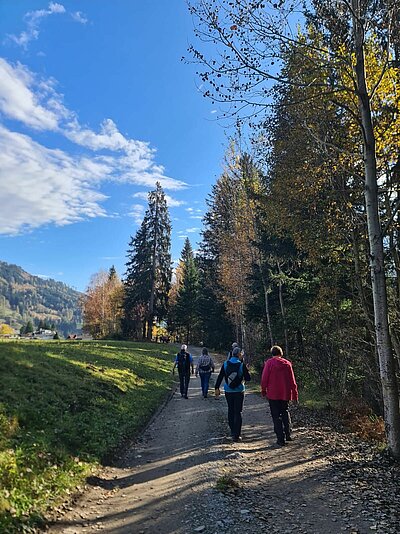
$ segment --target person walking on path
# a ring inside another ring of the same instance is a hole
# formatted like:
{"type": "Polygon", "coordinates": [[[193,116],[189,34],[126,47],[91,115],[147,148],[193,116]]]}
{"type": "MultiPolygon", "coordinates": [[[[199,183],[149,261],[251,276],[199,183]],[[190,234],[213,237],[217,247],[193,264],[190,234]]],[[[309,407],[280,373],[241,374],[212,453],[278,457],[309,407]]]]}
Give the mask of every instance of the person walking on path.
{"type": "Polygon", "coordinates": [[[197,362],[195,374],[196,376],[200,375],[201,386],[203,398],[207,398],[208,394],[209,384],[211,373],[215,371],[215,366],[213,360],[209,354],[208,349],[204,347],[202,350],[202,354],[197,362]]]}
{"type": "Polygon", "coordinates": [[[232,356],[233,351],[236,347],[240,347],[239,346],[237,342],[233,342],[231,348],[230,352],[229,350],[227,354],[227,359],[230,359],[232,356]]]}
{"type": "Polygon", "coordinates": [[[251,379],[247,366],[243,363],[241,351],[240,347],[235,347],[232,351],[232,356],[225,361],[220,370],[215,386],[215,394],[217,399],[220,394],[220,384],[225,377],[224,391],[228,407],[228,423],[230,428],[233,441],[237,441],[241,440],[242,414],[245,391],[245,386],[243,382],[249,382],[251,379]]]}
{"type": "Polygon", "coordinates": [[[180,383],[180,389],[181,397],[188,399],[188,390],[190,379],[190,375],[194,373],[193,359],[190,353],[187,352],[187,345],[183,344],[180,351],[176,356],[172,372],[175,373],[175,368],[178,367],[178,371],[180,383]]]}
{"type": "Polygon", "coordinates": [[[291,432],[291,423],[288,408],[288,402],[291,400],[298,402],[298,390],[291,362],[284,358],[282,348],[276,345],[271,348],[271,353],[272,357],[265,362],[261,379],[261,395],[268,399],[275,432],[277,437],[277,444],[280,446],[285,446],[287,441],[292,441],[291,432]]]}

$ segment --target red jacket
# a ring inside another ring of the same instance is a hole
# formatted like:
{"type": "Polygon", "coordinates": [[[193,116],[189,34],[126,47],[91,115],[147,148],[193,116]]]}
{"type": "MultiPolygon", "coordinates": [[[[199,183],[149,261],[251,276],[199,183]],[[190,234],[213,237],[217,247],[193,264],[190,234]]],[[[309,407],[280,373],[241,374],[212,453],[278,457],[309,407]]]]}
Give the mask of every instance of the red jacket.
{"type": "Polygon", "coordinates": [[[261,390],[262,394],[267,396],[268,399],[273,400],[298,400],[298,391],[296,382],[293,371],[291,362],[281,357],[272,357],[265,362],[261,380],[261,390]]]}

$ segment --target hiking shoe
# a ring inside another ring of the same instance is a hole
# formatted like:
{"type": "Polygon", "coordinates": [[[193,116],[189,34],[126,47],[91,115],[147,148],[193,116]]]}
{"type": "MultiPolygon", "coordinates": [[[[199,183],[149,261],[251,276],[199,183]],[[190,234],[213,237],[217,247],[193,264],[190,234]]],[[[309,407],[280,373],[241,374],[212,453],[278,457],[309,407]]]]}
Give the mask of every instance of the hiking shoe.
{"type": "Polygon", "coordinates": [[[282,441],[278,440],[277,443],[278,446],[284,446],[286,445],[285,441],[282,441]]]}
{"type": "Polygon", "coordinates": [[[183,397],[186,399],[188,399],[188,396],[186,395],[183,397]]]}
{"type": "Polygon", "coordinates": [[[238,437],[234,437],[232,438],[234,442],[237,442],[242,441],[242,437],[240,436],[236,436],[238,437]]]}
{"type": "Polygon", "coordinates": [[[290,436],[286,436],[286,441],[288,442],[289,441],[293,441],[293,438],[290,436]]]}

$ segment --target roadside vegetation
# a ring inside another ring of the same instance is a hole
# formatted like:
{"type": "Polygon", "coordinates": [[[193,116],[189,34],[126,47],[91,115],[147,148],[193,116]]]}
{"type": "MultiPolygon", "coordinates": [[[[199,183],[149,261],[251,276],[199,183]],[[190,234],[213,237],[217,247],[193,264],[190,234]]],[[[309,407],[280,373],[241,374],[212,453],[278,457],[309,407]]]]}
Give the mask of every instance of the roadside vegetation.
{"type": "Polygon", "coordinates": [[[0,374],[2,381],[0,392],[0,532],[28,532],[43,522],[47,510],[53,509],[70,493],[74,492],[90,473],[115,452],[119,445],[136,434],[167,395],[172,385],[171,363],[174,350],[172,346],[141,343],[98,341],[94,342],[20,342],[0,342],[0,374]]]}

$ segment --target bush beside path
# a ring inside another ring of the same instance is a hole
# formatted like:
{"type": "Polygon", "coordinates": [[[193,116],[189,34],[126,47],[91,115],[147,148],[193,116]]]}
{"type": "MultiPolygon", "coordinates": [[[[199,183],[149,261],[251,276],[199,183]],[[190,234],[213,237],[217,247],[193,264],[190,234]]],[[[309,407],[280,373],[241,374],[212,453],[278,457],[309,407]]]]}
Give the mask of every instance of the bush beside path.
{"type": "MultiPolygon", "coordinates": [[[[200,532],[208,534],[219,532],[336,534],[341,532],[363,534],[374,532],[389,534],[399,531],[399,467],[388,458],[354,436],[341,432],[332,421],[301,408],[294,410],[294,441],[283,448],[276,448],[272,425],[265,400],[260,397],[256,387],[246,394],[242,443],[227,441],[226,403],[223,397],[218,401],[212,396],[202,400],[199,379],[191,379],[188,401],[176,393],[122,458],[118,467],[105,467],[97,477],[88,478],[88,490],[71,510],[59,517],[50,529],[50,534],[69,534],[99,531],[115,534],[186,534],[200,532]]],[[[200,351],[190,348],[193,354],[198,355],[200,351]]]]}

